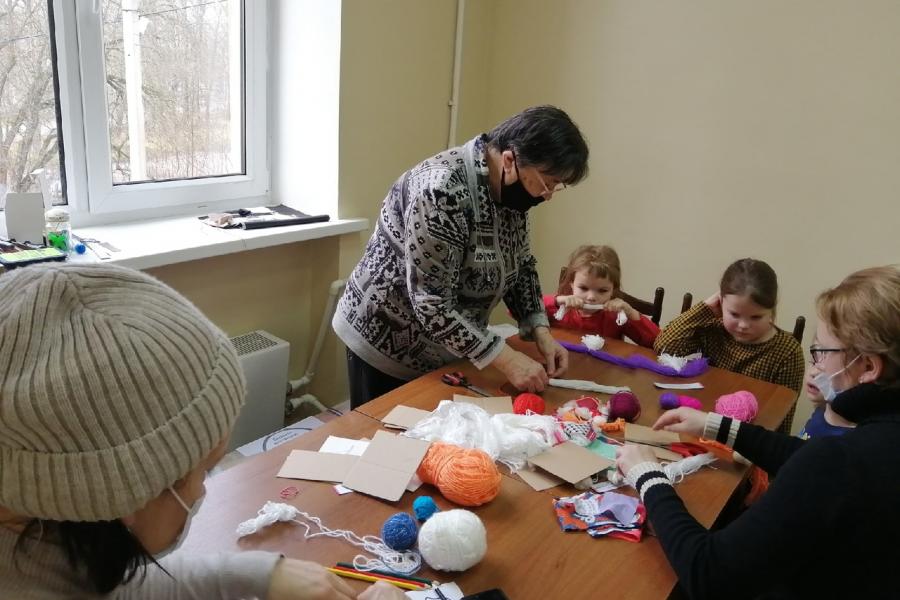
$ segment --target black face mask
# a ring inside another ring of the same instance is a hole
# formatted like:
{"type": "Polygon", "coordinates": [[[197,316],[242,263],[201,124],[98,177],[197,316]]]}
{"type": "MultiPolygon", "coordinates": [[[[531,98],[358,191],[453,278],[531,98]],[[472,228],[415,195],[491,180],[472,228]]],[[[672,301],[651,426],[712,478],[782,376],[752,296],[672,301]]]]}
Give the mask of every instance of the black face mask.
{"type": "MultiPolygon", "coordinates": [[[[515,183],[505,185],[505,173],[501,171],[501,179],[499,204],[505,207],[521,212],[526,212],[531,208],[539,204],[545,200],[543,196],[533,196],[524,188],[520,175],[515,183]]],[[[518,169],[516,164],[515,166],[518,176],[518,169]]]]}

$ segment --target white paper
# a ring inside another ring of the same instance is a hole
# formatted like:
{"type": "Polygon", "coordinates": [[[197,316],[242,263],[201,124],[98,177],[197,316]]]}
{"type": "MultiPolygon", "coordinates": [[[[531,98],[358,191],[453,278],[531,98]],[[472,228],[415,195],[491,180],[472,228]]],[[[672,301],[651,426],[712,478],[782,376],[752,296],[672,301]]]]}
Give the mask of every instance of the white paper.
{"type": "Polygon", "coordinates": [[[369,443],[367,440],[357,440],[333,436],[329,436],[319,449],[319,452],[354,455],[359,457],[363,454],[369,443]]]}
{"type": "MultiPolygon", "coordinates": [[[[448,600],[461,600],[465,595],[456,583],[444,583],[437,587],[448,600]]],[[[412,600],[436,600],[438,597],[434,590],[426,590],[424,591],[408,591],[404,594],[412,600]]]]}
{"type": "Polygon", "coordinates": [[[248,443],[237,448],[236,451],[245,456],[251,456],[262,453],[264,450],[269,450],[308,432],[324,424],[321,420],[313,416],[310,416],[298,422],[248,443]]]}
{"type": "Polygon", "coordinates": [[[353,493],[353,490],[350,489],[343,486],[339,484],[337,484],[332,487],[338,495],[343,495],[350,493],[353,493]]]}
{"type": "Polygon", "coordinates": [[[624,391],[631,391],[629,387],[625,386],[612,386],[600,384],[591,381],[562,379],[551,378],[548,385],[569,389],[573,389],[581,391],[590,391],[607,394],[613,394],[624,391]]]}
{"type": "Polygon", "coordinates": [[[704,386],[698,382],[686,383],[682,384],[670,383],[654,382],[654,386],[661,389],[678,390],[682,390],[703,389],[704,386]]]}

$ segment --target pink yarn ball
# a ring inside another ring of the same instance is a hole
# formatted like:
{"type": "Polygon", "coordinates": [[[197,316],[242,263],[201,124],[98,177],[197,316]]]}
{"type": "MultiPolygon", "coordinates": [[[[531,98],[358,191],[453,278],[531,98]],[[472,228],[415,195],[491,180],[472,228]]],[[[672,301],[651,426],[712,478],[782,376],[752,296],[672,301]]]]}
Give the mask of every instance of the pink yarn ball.
{"type": "Polygon", "coordinates": [[[628,422],[633,422],[637,419],[641,412],[641,408],[640,403],[636,395],[629,391],[622,391],[615,394],[611,397],[608,404],[609,412],[609,420],[614,421],[615,419],[622,418],[628,422]]]}
{"type": "Polygon", "coordinates": [[[703,410],[703,406],[700,400],[689,396],[681,395],[679,397],[680,405],[683,406],[693,408],[699,410],[703,410]]]}
{"type": "Polygon", "coordinates": [[[545,402],[543,398],[533,393],[524,392],[518,395],[515,399],[513,405],[513,413],[521,415],[525,415],[528,410],[540,415],[544,414],[545,406],[545,402]]]}
{"type": "Polygon", "coordinates": [[[739,391],[734,393],[721,396],[716,402],[715,407],[716,413],[746,422],[751,422],[758,415],[758,403],[754,395],[748,391],[739,391]]]}

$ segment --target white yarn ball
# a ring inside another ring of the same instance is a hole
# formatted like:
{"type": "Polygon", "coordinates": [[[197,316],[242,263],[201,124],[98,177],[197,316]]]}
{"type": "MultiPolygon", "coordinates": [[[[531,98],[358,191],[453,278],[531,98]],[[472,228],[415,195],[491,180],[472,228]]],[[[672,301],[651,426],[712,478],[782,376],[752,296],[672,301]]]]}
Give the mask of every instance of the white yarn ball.
{"type": "Polygon", "coordinates": [[[484,556],[487,550],[486,531],[482,521],[472,512],[460,508],[436,513],[420,527],[418,539],[418,546],[423,559],[434,569],[446,571],[463,571],[477,564],[484,556]]]}
{"type": "Polygon", "coordinates": [[[601,350],[605,343],[605,339],[601,336],[593,334],[589,334],[587,335],[583,335],[581,339],[583,345],[592,350],[601,350]]]}

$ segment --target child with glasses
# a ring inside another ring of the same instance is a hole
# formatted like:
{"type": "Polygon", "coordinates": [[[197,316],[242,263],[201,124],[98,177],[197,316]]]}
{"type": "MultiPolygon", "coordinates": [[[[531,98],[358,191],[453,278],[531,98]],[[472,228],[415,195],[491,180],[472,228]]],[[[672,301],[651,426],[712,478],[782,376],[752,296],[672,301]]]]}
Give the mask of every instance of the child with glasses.
{"type": "Polygon", "coordinates": [[[638,345],[651,348],[660,331],[658,326],[622,299],[615,296],[620,289],[621,273],[620,260],[615,250],[609,246],[583,245],[576,249],[572,254],[556,295],[544,295],[544,305],[551,325],[568,329],[573,329],[621,340],[626,335],[638,345]],[[560,319],[556,318],[560,307],[566,308],[560,319]]]}
{"type": "Polygon", "coordinates": [[[834,352],[843,352],[839,349],[822,347],[815,341],[809,348],[811,359],[804,378],[804,384],[807,396],[814,406],[812,414],[798,435],[802,439],[808,439],[829,436],[841,435],[852,429],[855,425],[834,412],[830,405],[834,389],[830,384],[822,384],[824,378],[829,377],[823,374],[819,366],[823,363],[827,354],[834,352]],[[826,399],[816,382],[831,390],[830,394],[831,398],[826,399]]]}
{"type": "MultiPolygon", "coordinates": [[[[659,353],[665,352],[682,356],[699,351],[710,360],[710,365],[787,387],[799,395],[804,373],[804,359],[801,346],[793,336],[777,327],[774,322],[778,288],[777,277],[773,269],[764,261],[747,258],[732,263],[723,274],[718,292],[671,321],[663,330],[655,342],[654,349],[659,353]]],[[[792,422],[796,403],[794,403],[780,430],[787,433],[792,422]]]]}

